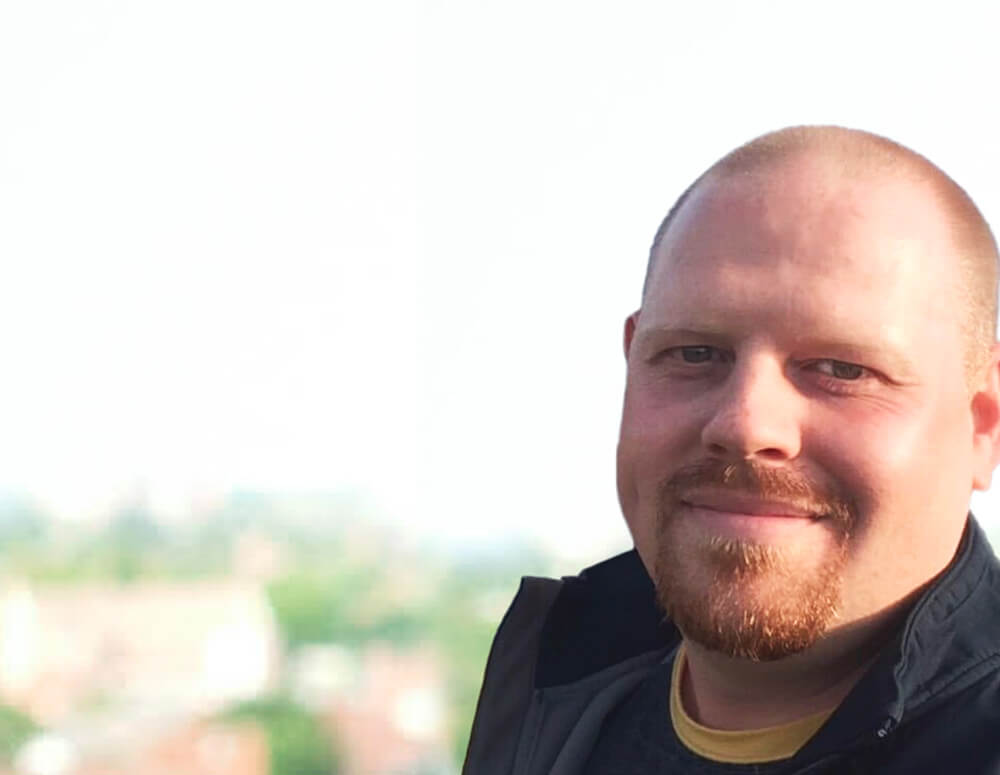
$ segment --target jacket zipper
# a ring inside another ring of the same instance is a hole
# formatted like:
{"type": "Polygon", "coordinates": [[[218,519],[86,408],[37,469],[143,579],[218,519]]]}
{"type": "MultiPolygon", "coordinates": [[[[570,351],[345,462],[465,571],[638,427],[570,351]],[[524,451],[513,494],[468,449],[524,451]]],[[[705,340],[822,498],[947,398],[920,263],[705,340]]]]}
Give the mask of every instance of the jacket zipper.
{"type": "MultiPolygon", "coordinates": [[[[838,760],[851,764],[851,772],[860,772],[858,762],[852,758],[858,751],[866,746],[873,749],[883,745],[888,739],[896,727],[896,720],[892,717],[887,717],[873,733],[867,732],[856,738],[841,751],[830,754],[816,761],[802,769],[788,771],[797,775],[816,775],[823,772],[838,760]]],[[[837,769],[837,774],[844,773],[844,769],[837,769]]]]}

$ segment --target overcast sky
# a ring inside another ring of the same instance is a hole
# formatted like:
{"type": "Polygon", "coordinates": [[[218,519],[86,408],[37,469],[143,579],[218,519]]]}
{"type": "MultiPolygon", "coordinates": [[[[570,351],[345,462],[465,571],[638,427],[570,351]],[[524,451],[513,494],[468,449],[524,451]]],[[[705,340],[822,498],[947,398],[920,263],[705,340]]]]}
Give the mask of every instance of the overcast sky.
{"type": "MultiPolygon", "coordinates": [[[[91,515],[139,487],[165,516],[183,515],[190,501],[239,487],[269,490],[315,489],[358,493],[386,518],[424,534],[473,540],[514,533],[537,537],[575,553],[628,547],[614,495],[613,455],[624,370],[620,344],[622,319],[637,305],[646,249],[660,217],[692,178],[726,150],[764,131],[793,123],[833,122],[882,132],[928,155],[967,188],[994,224],[1000,222],[1000,116],[995,97],[1000,55],[983,4],[740,2],[322,2],[22,0],[0,3],[0,349],[4,361],[0,413],[0,487],[35,495],[66,518],[91,515]]],[[[995,499],[976,504],[989,520],[1000,516],[995,499]]]]}

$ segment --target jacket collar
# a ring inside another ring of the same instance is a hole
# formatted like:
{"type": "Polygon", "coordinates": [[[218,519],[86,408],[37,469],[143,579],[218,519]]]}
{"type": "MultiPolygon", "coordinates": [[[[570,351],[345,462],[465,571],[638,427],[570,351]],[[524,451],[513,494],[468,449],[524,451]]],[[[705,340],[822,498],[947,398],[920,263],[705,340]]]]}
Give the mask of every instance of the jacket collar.
{"type": "MultiPolygon", "coordinates": [[[[963,689],[994,667],[1000,644],[1000,567],[980,526],[971,515],[953,561],[928,587],[911,609],[903,627],[807,748],[817,754],[843,747],[846,737],[858,737],[859,731],[887,729],[963,689]]],[[[681,640],[677,629],[662,616],[656,604],[653,586],[634,549],[585,570],[577,577],[566,577],[543,628],[535,677],[536,688],[571,683],[631,657],[659,649],[667,653],[681,640]]]]}
{"type": "Polygon", "coordinates": [[[851,738],[868,735],[882,738],[903,720],[918,716],[961,691],[995,669],[1000,647],[1000,566],[982,529],[970,513],[960,545],[951,563],[928,587],[913,606],[901,628],[823,728],[802,752],[820,756],[843,747],[851,738]]]}
{"type": "Polygon", "coordinates": [[[636,551],[632,550],[586,569],[576,577],[563,577],[560,591],[543,627],[535,676],[535,686],[540,688],[571,683],[634,656],[653,650],[670,648],[680,642],[680,634],[671,622],[665,620],[656,603],[653,585],[636,551]]]}

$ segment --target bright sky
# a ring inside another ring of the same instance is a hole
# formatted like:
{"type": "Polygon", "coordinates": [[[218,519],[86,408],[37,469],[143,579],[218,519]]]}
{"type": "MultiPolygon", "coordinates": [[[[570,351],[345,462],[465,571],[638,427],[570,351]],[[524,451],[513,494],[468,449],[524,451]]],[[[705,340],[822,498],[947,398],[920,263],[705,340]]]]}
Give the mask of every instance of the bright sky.
{"type": "MultiPolygon", "coordinates": [[[[4,374],[0,410],[0,488],[32,493],[67,517],[87,516],[140,485],[165,515],[181,515],[190,501],[234,488],[353,490],[369,500],[389,519],[421,533],[472,540],[514,533],[534,536],[571,552],[628,546],[614,495],[613,454],[623,377],[620,324],[637,303],[647,245],[661,215],[691,179],[726,150],[764,131],[792,123],[834,122],[882,132],[927,154],[966,187],[995,225],[1000,224],[1000,111],[994,98],[1000,58],[986,4],[741,2],[504,2],[387,0],[365,3],[209,0],[14,0],[0,5],[0,343],[4,374]]],[[[1000,502],[987,495],[977,510],[1000,519],[1000,502]]]]}

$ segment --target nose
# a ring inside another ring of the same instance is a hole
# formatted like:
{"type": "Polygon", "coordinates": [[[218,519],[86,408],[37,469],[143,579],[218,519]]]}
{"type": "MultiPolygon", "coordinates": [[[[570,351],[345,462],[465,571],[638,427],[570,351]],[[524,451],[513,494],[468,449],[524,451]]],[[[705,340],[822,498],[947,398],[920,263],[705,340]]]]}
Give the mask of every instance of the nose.
{"type": "Polygon", "coordinates": [[[772,358],[759,357],[735,362],[726,380],[714,393],[711,414],[702,429],[702,443],[708,453],[713,456],[731,459],[755,459],[761,462],[781,462],[796,458],[801,450],[801,434],[800,397],[785,375],[781,364],[772,358]]]}

